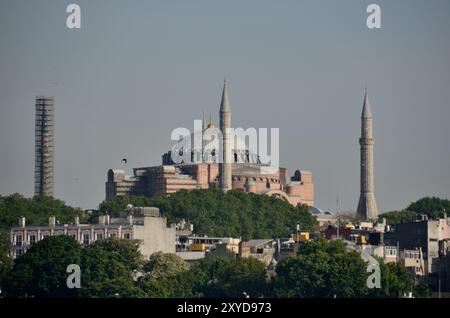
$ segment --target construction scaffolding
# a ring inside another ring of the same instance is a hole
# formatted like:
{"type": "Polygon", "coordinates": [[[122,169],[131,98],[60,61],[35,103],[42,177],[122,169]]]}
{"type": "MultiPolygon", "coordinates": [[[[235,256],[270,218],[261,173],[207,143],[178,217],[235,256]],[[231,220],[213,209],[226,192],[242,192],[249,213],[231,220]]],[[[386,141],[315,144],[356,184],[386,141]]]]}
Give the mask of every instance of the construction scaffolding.
{"type": "Polygon", "coordinates": [[[42,96],[37,96],[35,102],[36,111],[35,122],[35,178],[34,189],[35,195],[53,196],[54,176],[54,97],[42,96]]]}

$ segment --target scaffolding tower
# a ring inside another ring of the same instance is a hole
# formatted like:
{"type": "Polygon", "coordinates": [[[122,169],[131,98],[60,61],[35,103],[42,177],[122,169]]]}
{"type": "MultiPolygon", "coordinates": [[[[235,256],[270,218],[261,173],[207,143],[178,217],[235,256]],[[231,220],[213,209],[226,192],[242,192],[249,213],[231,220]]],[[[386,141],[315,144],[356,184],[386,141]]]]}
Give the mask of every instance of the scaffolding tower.
{"type": "Polygon", "coordinates": [[[35,178],[34,189],[35,195],[53,196],[54,176],[54,97],[44,96],[37,96],[35,102],[36,113],[35,122],[35,178]]]}

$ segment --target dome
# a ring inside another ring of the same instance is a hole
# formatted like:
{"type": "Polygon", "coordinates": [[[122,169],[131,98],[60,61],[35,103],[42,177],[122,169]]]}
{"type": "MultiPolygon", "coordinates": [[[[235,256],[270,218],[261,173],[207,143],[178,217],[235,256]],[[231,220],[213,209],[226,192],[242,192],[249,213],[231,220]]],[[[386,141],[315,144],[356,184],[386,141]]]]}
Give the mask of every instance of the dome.
{"type": "MultiPolygon", "coordinates": [[[[219,146],[219,140],[216,139],[216,135],[219,128],[215,128],[213,124],[209,124],[212,126],[207,129],[203,130],[203,135],[199,132],[190,134],[190,146],[189,143],[189,137],[182,141],[187,146],[180,149],[183,152],[187,151],[191,153],[192,161],[200,162],[203,154],[203,161],[210,162],[215,162],[218,155],[217,150],[219,146]],[[197,143],[201,140],[202,147],[201,151],[194,148],[195,146],[195,138],[200,138],[197,143]],[[208,161],[208,155],[210,156],[208,161]]],[[[234,163],[247,163],[260,164],[259,156],[255,153],[249,150],[249,148],[244,140],[240,137],[235,135],[232,141],[232,157],[234,163]]],[[[171,157],[171,149],[165,154],[163,156],[163,164],[173,164],[171,157]]]]}
{"type": "Polygon", "coordinates": [[[323,214],[324,212],[324,211],[317,207],[311,206],[309,207],[308,208],[309,212],[313,214],[323,214]]]}

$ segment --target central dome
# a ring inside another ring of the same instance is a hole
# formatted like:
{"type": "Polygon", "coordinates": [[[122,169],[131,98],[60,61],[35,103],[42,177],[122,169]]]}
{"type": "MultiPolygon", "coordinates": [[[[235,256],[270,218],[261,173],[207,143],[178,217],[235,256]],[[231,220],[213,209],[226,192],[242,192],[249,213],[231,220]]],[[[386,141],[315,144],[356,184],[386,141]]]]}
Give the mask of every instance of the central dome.
{"type": "MultiPolygon", "coordinates": [[[[186,152],[191,153],[191,162],[180,162],[183,163],[201,162],[208,163],[217,163],[217,157],[220,140],[217,139],[217,135],[220,130],[212,125],[213,126],[203,130],[203,135],[199,130],[197,134],[193,133],[187,138],[185,144],[186,146],[181,148],[180,152],[180,156],[186,152]],[[202,147],[200,152],[194,148],[194,142],[195,138],[201,138],[202,147]],[[189,138],[190,140],[190,146],[189,143],[189,138]]],[[[234,163],[245,163],[260,164],[259,156],[254,152],[249,150],[250,146],[239,136],[235,135],[232,139],[232,157],[234,163]]],[[[167,164],[170,165],[175,164],[171,157],[172,150],[169,151],[163,155],[163,164],[167,164]]]]}

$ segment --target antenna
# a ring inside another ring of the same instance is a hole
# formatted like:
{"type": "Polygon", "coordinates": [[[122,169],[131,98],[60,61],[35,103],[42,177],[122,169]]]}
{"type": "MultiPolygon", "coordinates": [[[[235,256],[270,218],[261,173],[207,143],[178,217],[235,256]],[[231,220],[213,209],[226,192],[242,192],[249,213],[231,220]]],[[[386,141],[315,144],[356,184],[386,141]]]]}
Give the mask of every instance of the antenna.
{"type": "Polygon", "coordinates": [[[337,193],[336,202],[336,210],[337,226],[337,236],[338,240],[340,236],[339,230],[340,232],[340,228],[339,211],[339,196],[337,193]]]}

